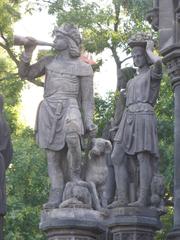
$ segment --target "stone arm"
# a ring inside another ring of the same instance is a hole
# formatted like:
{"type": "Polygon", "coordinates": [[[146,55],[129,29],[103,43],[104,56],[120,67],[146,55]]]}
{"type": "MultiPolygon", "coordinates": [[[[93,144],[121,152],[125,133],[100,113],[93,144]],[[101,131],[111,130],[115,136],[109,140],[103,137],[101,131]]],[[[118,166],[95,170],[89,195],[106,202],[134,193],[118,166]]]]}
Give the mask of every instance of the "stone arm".
{"type": "Polygon", "coordinates": [[[85,130],[86,132],[90,132],[96,130],[97,127],[94,125],[93,120],[94,103],[93,90],[93,77],[91,76],[82,76],[81,79],[81,104],[83,117],[85,130]]]}
{"type": "Polygon", "coordinates": [[[113,125],[115,126],[111,126],[117,128],[120,122],[124,111],[126,100],[126,87],[127,83],[130,78],[126,76],[128,75],[124,73],[131,69],[129,68],[125,68],[123,69],[119,68],[117,74],[118,77],[116,91],[117,95],[115,101],[115,107],[114,118],[113,125]]]}
{"type": "Polygon", "coordinates": [[[161,75],[162,73],[162,61],[160,57],[156,55],[154,55],[153,50],[154,45],[152,41],[148,41],[147,44],[146,48],[146,52],[149,58],[153,64],[153,72],[158,75],[161,75]]]}
{"type": "Polygon", "coordinates": [[[45,57],[40,60],[34,64],[30,65],[31,57],[26,54],[26,52],[24,52],[21,57],[21,59],[19,65],[19,74],[22,79],[26,79],[31,81],[32,80],[45,74],[45,66],[51,61],[52,57],[50,56],[45,57]]]}

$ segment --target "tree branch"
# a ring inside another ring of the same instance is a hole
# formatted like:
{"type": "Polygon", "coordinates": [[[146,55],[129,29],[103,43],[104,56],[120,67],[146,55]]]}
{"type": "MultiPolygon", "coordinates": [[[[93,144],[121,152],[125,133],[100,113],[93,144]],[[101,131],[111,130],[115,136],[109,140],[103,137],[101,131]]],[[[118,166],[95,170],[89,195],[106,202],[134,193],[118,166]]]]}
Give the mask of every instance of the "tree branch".
{"type": "Polygon", "coordinates": [[[9,42],[2,32],[0,32],[1,36],[5,43],[6,44],[0,43],[0,47],[1,47],[6,50],[10,57],[15,63],[18,68],[19,62],[16,55],[11,49],[9,42]]]}
{"type": "Polygon", "coordinates": [[[119,17],[120,15],[120,6],[121,4],[119,0],[114,0],[113,3],[114,4],[115,16],[114,31],[117,32],[118,32],[118,29],[120,21],[119,17]]]}
{"type": "Polygon", "coordinates": [[[121,68],[121,62],[118,55],[115,47],[114,46],[110,46],[110,48],[112,52],[114,58],[117,66],[117,68],[121,68]]]}
{"type": "Polygon", "coordinates": [[[124,63],[125,61],[133,57],[131,56],[129,56],[127,57],[121,61],[120,60],[120,64],[124,63]]]}

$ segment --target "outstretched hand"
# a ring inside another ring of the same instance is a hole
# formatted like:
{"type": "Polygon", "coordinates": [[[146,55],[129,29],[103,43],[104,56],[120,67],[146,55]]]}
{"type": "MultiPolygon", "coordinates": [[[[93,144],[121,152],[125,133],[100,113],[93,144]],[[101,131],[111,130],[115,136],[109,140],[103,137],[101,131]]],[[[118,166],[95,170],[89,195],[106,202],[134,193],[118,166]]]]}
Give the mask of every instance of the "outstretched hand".
{"type": "Polygon", "coordinates": [[[37,45],[37,40],[31,37],[26,37],[26,41],[24,45],[25,51],[28,53],[32,53],[36,47],[37,45]]]}
{"type": "Polygon", "coordinates": [[[146,47],[146,51],[148,51],[148,50],[152,52],[154,48],[154,42],[152,40],[148,40],[147,43],[146,47]]]}

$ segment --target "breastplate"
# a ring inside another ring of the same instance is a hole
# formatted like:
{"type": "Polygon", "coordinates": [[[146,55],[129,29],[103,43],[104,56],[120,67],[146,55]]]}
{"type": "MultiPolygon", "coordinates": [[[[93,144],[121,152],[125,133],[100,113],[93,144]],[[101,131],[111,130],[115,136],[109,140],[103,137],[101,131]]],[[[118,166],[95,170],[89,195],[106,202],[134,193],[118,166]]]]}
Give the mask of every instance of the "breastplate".
{"type": "Polygon", "coordinates": [[[50,66],[50,67],[47,68],[46,73],[46,79],[45,83],[44,96],[47,97],[51,96],[60,98],[69,97],[77,97],[77,96],[79,92],[79,78],[76,76],[68,73],[67,69],[64,69],[67,71],[62,71],[64,70],[60,68],[58,69],[50,66]]]}

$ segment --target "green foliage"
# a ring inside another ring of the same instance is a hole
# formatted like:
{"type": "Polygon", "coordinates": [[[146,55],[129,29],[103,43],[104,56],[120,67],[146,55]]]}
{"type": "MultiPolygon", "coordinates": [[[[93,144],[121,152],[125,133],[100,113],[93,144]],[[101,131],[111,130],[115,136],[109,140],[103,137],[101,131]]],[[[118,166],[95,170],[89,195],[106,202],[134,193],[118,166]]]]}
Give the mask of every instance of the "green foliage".
{"type": "Polygon", "coordinates": [[[7,56],[0,48],[1,57],[0,58],[0,94],[4,97],[6,117],[9,123],[12,132],[14,132],[16,129],[18,118],[18,106],[20,102],[20,95],[24,82],[18,77],[17,70],[10,59],[7,56]]]}
{"type": "Polygon", "coordinates": [[[155,240],[165,240],[167,236],[168,233],[172,230],[173,224],[173,209],[172,207],[168,207],[167,210],[167,214],[161,217],[161,219],[163,227],[160,231],[158,231],[155,237],[155,240]]]}
{"type": "Polygon", "coordinates": [[[104,99],[97,94],[95,96],[95,106],[94,121],[96,125],[97,123],[98,129],[98,136],[102,136],[102,132],[106,124],[111,118],[113,116],[115,103],[115,95],[113,92],[109,92],[105,98],[106,99],[104,99]]]}
{"type": "Polygon", "coordinates": [[[6,219],[5,240],[25,240],[34,240],[32,239],[40,240],[45,239],[38,228],[40,215],[40,210],[42,209],[42,205],[47,199],[48,186],[47,169],[46,164],[45,157],[41,150],[36,146],[34,139],[34,135],[31,129],[26,128],[21,130],[18,134],[13,135],[13,139],[14,153],[13,161],[7,173],[7,185],[8,205],[8,209],[6,219]]]}
{"type": "Polygon", "coordinates": [[[173,111],[174,107],[173,98],[173,93],[172,89],[170,85],[170,80],[166,72],[165,71],[161,84],[160,95],[158,101],[156,105],[156,111],[158,122],[158,135],[159,139],[160,155],[160,165],[161,171],[165,177],[165,182],[167,197],[171,197],[172,196],[173,186],[173,141],[174,143],[173,134],[173,129],[174,115],[173,111]]]}
{"type": "Polygon", "coordinates": [[[7,0],[1,0],[0,3],[0,13],[1,11],[0,18],[0,33],[2,34],[12,35],[12,24],[19,19],[20,19],[19,6],[20,2],[23,2],[19,0],[14,1],[12,0],[11,1],[7,0]]]}
{"type": "Polygon", "coordinates": [[[82,30],[83,38],[83,43],[86,50],[90,52],[100,53],[106,48],[112,49],[112,54],[115,59],[116,63],[118,64],[120,56],[117,57],[118,53],[118,48],[126,49],[127,45],[127,40],[131,34],[140,30],[143,31],[149,29],[148,25],[141,16],[140,12],[147,10],[150,5],[151,1],[146,0],[140,1],[126,1],[122,0],[114,1],[109,1],[101,0],[97,2],[93,1],[79,0],[70,0],[66,1],[62,0],[54,0],[49,6],[49,14],[56,14],[57,18],[57,24],[60,25],[66,22],[72,22],[78,26],[82,30]],[[134,9],[138,9],[135,12],[134,9]]]}

